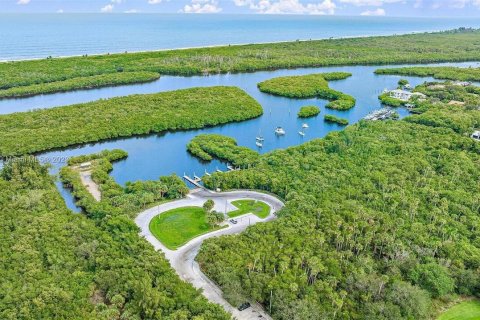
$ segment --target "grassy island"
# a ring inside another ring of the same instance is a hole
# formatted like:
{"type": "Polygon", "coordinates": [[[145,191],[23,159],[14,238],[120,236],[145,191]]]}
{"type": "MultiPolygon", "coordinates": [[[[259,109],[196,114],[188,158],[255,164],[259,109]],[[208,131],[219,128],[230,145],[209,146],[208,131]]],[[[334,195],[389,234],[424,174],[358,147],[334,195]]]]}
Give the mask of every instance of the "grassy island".
{"type": "Polygon", "coordinates": [[[328,108],[342,110],[346,110],[352,108],[355,104],[355,99],[351,96],[329,88],[328,85],[328,80],[338,80],[348,78],[352,74],[341,72],[334,73],[326,73],[312,74],[300,76],[295,76],[279,77],[264,81],[258,84],[259,90],[270,94],[293,98],[311,98],[315,97],[331,101],[325,106],[328,108]]]}
{"type": "Polygon", "coordinates": [[[300,118],[305,118],[317,116],[320,112],[320,108],[316,106],[304,106],[302,107],[301,107],[297,115],[300,118]]]}
{"type": "Polygon", "coordinates": [[[248,119],[256,117],[262,114],[262,108],[256,101],[243,91],[235,87],[222,87],[193,88],[153,94],[135,95],[120,97],[63,107],[52,108],[29,112],[17,113],[0,116],[0,155],[16,155],[36,152],[107,139],[159,132],[170,130],[181,130],[199,128],[248,119]]]}
{"type": "Polygon", "coordinates": [[[187,146],[187,150],[193,155],[205,161],[210,161],[215,158],[225,161],[227,161],[233,165],[239,167],[245,167],[248,165],[254,165],[259,157],[258,152],[246,147],[238,146],[235,139],[221,135],[215,134],[200,134],[192,139],[187,146]]]}
{"type": "Polygon", "coordinates": [[[0,90],[31,85],[62,81],[71,79],[124,72],[148,71],[163,74],[188,75],[211,73],[244,72],[285,68],[326,66],[335,65],[415,63],[453,61],[480,61],[480,31],[463,29],[442,32],[388,36],[380,36],[359,38],[331,39],[326,40],[229,46],[134,53],[127,53],[77,57],[47,59],[0,63],[0,90]]]}
{"type": "Polygon", "coordinates": [[[183,245],[192,239],[203,234],[210,232],[218,228],[213,227],[207,223],[205,210],[200,207],[182,207],[165,212],[153,218],[150,223],[150,229],[153,235],[169,249],[174,250],[183,245]]]}
{"type": "Polygon", "coordinates": [[[150,72],[123,72],[97,75],[85,77],[81,77],[59,81],[35,84],[24,86],[14,87],[0,91],[0,98],[13,98],[31,96],[35,95],[83,89],[89,89],[103,87],[147,82],[155,80],[160,77],[160,73],[150,72]]]}
{"type": "Polygon", "coordinates": [[[325,115],[324,118],[325,121],[339,124],[340,125],[348,125],[348,120],[343,118],[337,117],[333,115],[325,115]]]}

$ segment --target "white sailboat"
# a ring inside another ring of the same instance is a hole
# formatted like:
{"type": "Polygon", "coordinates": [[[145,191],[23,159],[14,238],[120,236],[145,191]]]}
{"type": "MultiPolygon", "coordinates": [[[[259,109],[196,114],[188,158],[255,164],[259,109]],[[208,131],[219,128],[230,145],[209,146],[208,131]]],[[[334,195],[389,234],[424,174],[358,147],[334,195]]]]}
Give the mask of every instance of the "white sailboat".
{"type": "Polygon", "coordinates": [[[284,135],[286,134],[285,130],[281,127],[277,127],[275,130],[275,134],[280,135],[284,135]]]}
{"type": "Polygon", "coordinates": [[[259,130],[259,133],[256,137],[256,141],[260,142],[264,141],[264,138],[261,133],[261,130],[259,130]]]}
{"type": "Polygon", "coordinates": [[[305,132],[301,131],[297,132],[299,133],[299,135],[303,136],[301,137],[305,136],[305,132]]]}
{"type": "Polygon", "coordinates": [[[261,142],[257,141],[256,142],[256,146],[260,148],[264,147],[263,146],[263,144],[261,142]]]}
{"type": "Polygon", "coordinates": [[[309,125],[307,123],[303,123],[302,126],[302,128],[307,129],[305,128],[309,128],[309,125]]]}

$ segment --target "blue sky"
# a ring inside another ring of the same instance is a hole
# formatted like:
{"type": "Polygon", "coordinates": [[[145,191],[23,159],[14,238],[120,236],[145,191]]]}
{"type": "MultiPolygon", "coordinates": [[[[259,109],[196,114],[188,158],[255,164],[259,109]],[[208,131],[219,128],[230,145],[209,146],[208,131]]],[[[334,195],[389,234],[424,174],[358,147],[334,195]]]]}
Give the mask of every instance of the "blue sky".
{"type": "Polygon", "coordinates": [[[480,0],[0,0],[0,12],[15,12],[22,13],[45,12],[56,12],[60,13],[79,12],[126,13],[205,13],[230,14],[236,13],[249,14],[308,14],[331,15],[365,15],[369,16],[452,17],[480,17],[480,0]]]}

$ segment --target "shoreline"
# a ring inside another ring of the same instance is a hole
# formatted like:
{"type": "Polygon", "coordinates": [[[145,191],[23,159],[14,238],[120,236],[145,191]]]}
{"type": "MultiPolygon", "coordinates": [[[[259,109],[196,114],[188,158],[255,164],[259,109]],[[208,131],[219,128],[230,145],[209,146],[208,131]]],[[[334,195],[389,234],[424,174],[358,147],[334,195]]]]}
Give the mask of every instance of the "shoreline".
{"type": "MultiPolygon", "coordinates": [[[[389,37],[411,35],[429,33],[429,34],[445,32],[455,29],[444,30],[446,29],[439,29],[441,30],[419,31],[413,31],[406,33],[395,33],[379,35],[369,35],[347,36],[323,38],[317,38],[273,41],[248,43],[221,44],[188,47],[168,48],[147,50],[129,51],[127,50],[123,52],[110,52],[87,54],[90,57],[96,57],[112,55],[129,54],[154,53],[173,51],[179,51],[199,49],[206,49],[226,47],[237,47],[253,45],[257,45],[280,44],[285,43],[308,42],[312,42],[330,40],[338,40],[380,37],[389,37]]],[[[31,61],[46,60],[48,57],[37,57],[39,58],[0,59],[0,63],[9,63],[31,61]]],[[[63,59],[83,57],[86,54],[78,55],[52,56],[52,59],[63,59]]]]}

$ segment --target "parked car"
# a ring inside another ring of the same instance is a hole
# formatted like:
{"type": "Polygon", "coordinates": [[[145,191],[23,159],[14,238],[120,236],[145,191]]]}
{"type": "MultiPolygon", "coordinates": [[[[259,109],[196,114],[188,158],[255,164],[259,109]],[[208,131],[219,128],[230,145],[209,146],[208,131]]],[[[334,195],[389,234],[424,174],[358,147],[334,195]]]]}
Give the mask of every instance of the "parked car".
{"type": "Polygon", "coordinates": [[[246,302],[242,304],[238,307],[239,312],[240,311],[242,311],[247,309],[252,305],[248,302],[246,302]]]}
{"type": "Polygon", "coordinates": [[[237,224],[239,222],[237,220],[231,219],[230,218],[230,222],[233,224],[237,224]]]}

